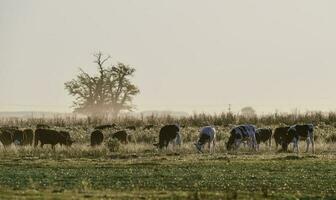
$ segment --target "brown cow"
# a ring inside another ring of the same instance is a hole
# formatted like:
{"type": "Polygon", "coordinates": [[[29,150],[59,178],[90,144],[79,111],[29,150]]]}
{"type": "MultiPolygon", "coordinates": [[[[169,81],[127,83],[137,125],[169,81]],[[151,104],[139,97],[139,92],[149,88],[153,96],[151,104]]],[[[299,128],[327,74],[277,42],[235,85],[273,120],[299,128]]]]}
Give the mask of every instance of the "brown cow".
{"type": "Polygon", "coordinates": [[[71,146],[72,142],[70,138],[70,135],[67,135],[70,133],[64,132],[59,132],[54,130],[46,129],[37,129],[35,132],[35,139],[34,146],[36,147],[38,145],[39,141],[42,148],[44,144],[50,144],[54,150],[56,144],[71,146]]]}

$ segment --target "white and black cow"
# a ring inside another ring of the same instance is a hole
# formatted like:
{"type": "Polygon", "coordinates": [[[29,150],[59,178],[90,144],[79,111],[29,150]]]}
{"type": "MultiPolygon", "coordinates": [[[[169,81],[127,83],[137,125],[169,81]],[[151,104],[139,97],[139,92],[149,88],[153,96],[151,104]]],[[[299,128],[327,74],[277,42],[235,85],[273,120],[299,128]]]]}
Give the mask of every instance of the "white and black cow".
{"type": "Polygon", "coordinates": [[[302,138],[306,138],[306,144],[307,142],[306,151],[307,153],[309,149],[309,145],[312,144],[312,152],[315,153],[314,140],[314,126],[311,124],[307,124],[305,125],[294,125],[289,128],[286,135],[283,140],[282,143],[282,147],[284,151],[287,151],[289,143],[293,143],[293,150],[294,152],[296,148],[297,153],[299,153],[299,140],[302,138]]]}
{"type": "Polygon", "coordinates": [[[164,147],[167,148],[169,143],[173,143],[174,147],[176,145],[181,145],[181,141],[180,128],[178,125],[172,124],[174,125],[167,125],[161,128],[159,135],[159,143],[153,145],[161,149],[164,147]]]}
{"type": "Polygon", "coordinates": [[[267,145],[270,149],[271,147],[272,133],[272,129],[268,128],[259,128],[261,129],[257,129],[256,132],[257,149],[259,150],[259,147],[260,143],[268,143],[267,145]]]}
{"type": "Polygon", "coordinates": [[[198,141],[195,144],[196,147],[198,151],[203,153],[202,149],[203,149],[205,144],[208,143],[208,147],[210,152],[211,152],[211,142],[212,144],[212,152],[215,152],[215,145],[216,135],[216,131],[213,127],[209,126],[204,126],[206,127],[201,128],[198,141]]]}
{"type": "Polygon", "coordinates": [[[256,127],[253,125],[241,125],[234,128],[230,131],[230,135],[229,139],[227,143],[227,150],[232,150],[230,149],[237,150],[242,142],[247,141],[251,149],[257,150],[256,131],[256,127]]]}

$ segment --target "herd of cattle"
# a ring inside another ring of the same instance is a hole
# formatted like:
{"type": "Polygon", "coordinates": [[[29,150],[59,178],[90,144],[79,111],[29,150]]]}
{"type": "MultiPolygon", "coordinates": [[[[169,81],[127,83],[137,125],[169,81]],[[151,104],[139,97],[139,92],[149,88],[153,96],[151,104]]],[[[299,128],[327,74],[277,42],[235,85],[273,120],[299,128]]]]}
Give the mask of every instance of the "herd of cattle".
{"type": "MultiPolygon", "coordinates": [[[[314,127],[311,123],[304,125],[296,125],[284,127],[279,127],[274,130],[267,128],[258,129],[253,125],[243,125],[237,126],[231,129],[229,138],[226,144],[227,150],[237,150],[241,144],[248,145],[251,150],[258,151],[260,143],[266,143],[269,148],[271,147],[272,139],[274,139],[277,149],[279,145],[281,146],[283,151],[287,151],[289,144],[293,143],[293,151],[299,152],[299,141],[305,139],[307,143],[306,150],[308,152],[310,144],[313,154],[314,152],[314,127]]],[[[33,129],[26,129],[22,130],[17,127],[0,127],[0,141],[4,147],[14,144],[17,145],[34,145],[35,147],[39,145],[42,147],[46,144],[51,145],[54,149],[56,144],[69,146],[74,142],[71,138],[69,132],[65,131],[57,131],[52,129],[47,125],[40,124],[36,126],[35,132],[33,129]]],[[[160,149],[169,147],[168,146],[170,142],[174,145],[181,145],[182,138],[181,133],[181,126],[174,124],[163,126],[160,130],[158,143],[153,145],[156,146],[160,149]]],[[[210,126],[206,126],[200,129],[198,139],[194,145],[199,152],[203,152],[204,146],[208,144],[209,151],[215,151],[216,137],[216,131],[214,127],[210,126]]],[[[101,145],[104,141],[103,129],[116,128],[116,124],[95,127],[90,134],[91,146],[96,146],[101,145]]],[[[117,131],[110,136],[116,139],[123,143],[128,143],[130,136],[127,132],[126,129],[135,130],[136,126],[129,126],[124,129],[126,130],[117,131]]],[[[144,129],[150,129],[154,127],[153,125],[144,126],[144,129]]]]}
{"type": "MultiPolygon", "coordinates": [[[[259,150],[259,145],[262,143],[266,143],[270,149],[272,138],[274,138],[276,145],[276,149],[280,144],[283,151],[287,151],[290,143],[293,143],[293,151],[299,152],[299,142],[301,139],[305,139],[307,143],[306,152],[308,152],[310,143],[312,146],[312,152],[315,153],[314,142],[314,126],[311,124],[307,124],[305,125],[296,125],[285,127],[279,127],[275,129],[273,134],[272,129],[266,128],[257,129],[255,125],[243,125],[237,126],[230,131],[230,135],[226,145],[227,150],[237,150],[243,142],[244,145],[249,145],[250,149],[257,151],[259,150]]],[[[161,128],[159,136],[159,143],[154,145],[160,148],[167,147],[170,142],[174,144],[181,144],[181,138],[180,129],[178,125],[168,125],[161,128]]],[[[203,152],[204,147],[208,142],[208,147],[210,152],[215,150],[216,138],[216,131],[214,127],[210,126],[206,126],[202,128],[201,127],[198,140],[195,144],[195,146],[199,152],[203,152]]]]}

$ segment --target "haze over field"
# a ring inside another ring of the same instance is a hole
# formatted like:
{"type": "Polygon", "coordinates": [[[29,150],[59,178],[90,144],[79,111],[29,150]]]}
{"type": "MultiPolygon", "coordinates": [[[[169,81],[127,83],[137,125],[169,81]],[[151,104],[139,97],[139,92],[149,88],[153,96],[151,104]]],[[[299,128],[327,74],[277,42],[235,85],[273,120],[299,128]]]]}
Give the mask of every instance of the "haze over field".
{"type": "Polygon", "coordinates": [[[302,110],[317,110],[334,111],[336,106],[335,80],[336,68],[336,25],[336,2],[331,0],[327,1],[292,0],[274,1],[263,0],[249,1],[207,1],[184,0],[159,1],[155,0],[134,1],[36,1],[0,0],[0,111],[16,111],[29,110],[71,112],[72,98],[64,89],[64,83],[75,77],[79,67],[92,72],[95,70],[92,54],[98,51],[110,54],[115,62],[120,61],[135,67],[137,71],[134,80],[142,92],[134,101],[138,111],[149,110],[172,110],[189,112],[198,111],[217,112],[226,111],[230,103],[234,112],[245,106],[252,106],[259,112],[289,111],[294,108],[302,110]]]}

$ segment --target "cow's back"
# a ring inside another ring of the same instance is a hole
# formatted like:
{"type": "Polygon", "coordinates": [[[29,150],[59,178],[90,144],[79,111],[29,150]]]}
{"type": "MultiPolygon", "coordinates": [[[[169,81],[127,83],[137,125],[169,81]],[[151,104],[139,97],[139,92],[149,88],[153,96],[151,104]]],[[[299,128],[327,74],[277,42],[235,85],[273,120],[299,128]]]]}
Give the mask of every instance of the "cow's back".
{"type": "Polygon", "coordinates": [[[172,140],[172,139],[176,138],[176,137],[179,132],[179,127],[176,125],[167,125],[161,128],[159,137],[162,138],[166,138],[168,140],[172,140]]]}
{"type": "Polygon", "coordinates": [[[43,144],[47,144],[56,145],[56,144],[61,142],[61,138],[60,133],[54,130],[48,129],[36,129],[35,134],[35,146],[37,145],[38,141],[42,143],[43,144]]]}
{"type": "Polygon", "coordinates": [[[293,127],[295,130],[296,134],[300,137],[304,137],[304,138],[308,136],[308,133],[313,133],[314,129],[314,126],[311,124],[308,124],[304,125],[296,125],[293,127]]]}

